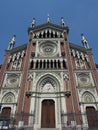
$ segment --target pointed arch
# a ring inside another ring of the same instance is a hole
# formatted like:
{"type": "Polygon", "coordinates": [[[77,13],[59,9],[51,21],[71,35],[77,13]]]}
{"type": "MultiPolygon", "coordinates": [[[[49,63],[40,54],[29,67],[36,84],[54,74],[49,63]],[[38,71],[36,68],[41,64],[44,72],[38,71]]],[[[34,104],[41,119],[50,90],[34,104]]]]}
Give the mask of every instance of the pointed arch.
{"type": "Polygon", "coordinates": [[[53,86],[54,90],[55,91],[59,91],[60,87],[60,84],[56,77],[52,76],[54,75],[48,74],[46,74],[40,78],[37,83],[37,86],[36,91],[41,91],[42,88],[47,84],[49,84],[53,86]]]}
{"type": "Polygon", "coordinates": [[[9,92],[5,94],[2,99],[2,103],[14,103],[15,101],[15,95],[11,92],[9,92]]]}
{"type": "Polygon", "coordinates": [[[95,102],[95,98],[92,93],[91,93],[87,91],[83,93],[82,98],[83,103],[84,102],[89,102],[87,103],[94,102],[95,102]]]}

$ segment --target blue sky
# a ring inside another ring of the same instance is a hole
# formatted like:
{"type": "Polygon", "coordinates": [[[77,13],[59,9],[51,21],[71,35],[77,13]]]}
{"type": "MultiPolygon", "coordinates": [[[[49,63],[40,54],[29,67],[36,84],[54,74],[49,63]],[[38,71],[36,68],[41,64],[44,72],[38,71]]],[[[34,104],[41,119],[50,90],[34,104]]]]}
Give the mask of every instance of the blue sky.
{"type": "Polygon", "coordinates": [[[70,30],[69,35],[69,41],[76,44],[81,45],[81,33],[83,32],[85,36],[88,41],[90,48],[92,48],[93,56],[96,63],[98,63],[98,57],[97,59],[98,51],[98,0],[0,0],[0,64],[2,64],[4,58],[5,50],[7,49],[9,42],[14,34],[16,34],[16,42],[15,47],[27,43],[28,39],[27,29],[31,24],[33,17],[37,18],[36,19],[36,23],[37,25],[42,24],[46,22],[47,17],[48,13],[50,16],[51,22],[55,24],[60,24],[60,18],[63,16],[67,25],[67,27],[68,25],[70,30]]]}

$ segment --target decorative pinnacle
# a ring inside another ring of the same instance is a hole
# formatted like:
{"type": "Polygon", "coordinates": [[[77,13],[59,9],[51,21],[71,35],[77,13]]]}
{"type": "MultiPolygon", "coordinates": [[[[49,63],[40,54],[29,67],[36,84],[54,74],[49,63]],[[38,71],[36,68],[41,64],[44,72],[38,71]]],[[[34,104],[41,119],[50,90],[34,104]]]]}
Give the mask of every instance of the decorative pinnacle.
{"type": "Polygon", "coordinates": [[[9,43],[8,50],[10,50],[14,47],[15,43],[15,41],[16,35],[14,34],[10,42],[9,43]]]}

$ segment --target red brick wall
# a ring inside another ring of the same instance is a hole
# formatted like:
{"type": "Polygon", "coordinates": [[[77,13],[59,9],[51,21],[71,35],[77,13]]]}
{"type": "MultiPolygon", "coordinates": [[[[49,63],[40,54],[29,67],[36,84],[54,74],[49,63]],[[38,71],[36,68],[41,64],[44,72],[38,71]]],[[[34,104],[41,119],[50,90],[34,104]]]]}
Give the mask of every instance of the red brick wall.
{"type": "Polygon", "coordinates": [[[98,94],[98,74],[94,61],[92,56],[92,52],[89,50],[87,50],[88,57],[89,59],[89,63],[91,70],[94,82],[97,92],[98,94]]]}
{"type": "MultiPolygon", "coordinates": [[[[67,62],[68,71],[69,75],[69,81],[70,79],[69,83],[70,81],[69,85],[70,84],[69,86],[71,91],[71,96],[68,98],[66,98],[66,103],[67,101],[66,107],[67,105],[67,111],[71,113],[79,113],[79,104],[77,96],[76,84],[75,83],[75,78],[73,70],[73,66],[71,58],[71,54],[70,50],[67,36],[67,32],[64,32],[64,37],[65,41],[64,45],[65,43],[65,51],[67,62]]],[[[81,117],[76,117],[76,119],[75,119],[77,122],[77,124],[80,124],[81,122],[80,123],[81,117]]]]}
{"type": "MultiPolygon", "coordinates": [[[[28,69],[29,69],[30,59],[31,54],[33,45],[32,43],[33,33],[32,35],[30,34],[29,33],[30,37],[29,35],[29,41],[27,46],[26,55],[24,60],[23,69],[22,76],[21,80],[20,89],[18,100],[19,101],[17,105],[17,109],[16,112],[19,113],[24,112],[29,113],[30,103],[30,98],[27,98],[26,96],[27,86],[28,88],[27,83],[28,69]]],[[[21,117],[17,117],[17,123],[20,119],[21,121],[21,117]]]]}

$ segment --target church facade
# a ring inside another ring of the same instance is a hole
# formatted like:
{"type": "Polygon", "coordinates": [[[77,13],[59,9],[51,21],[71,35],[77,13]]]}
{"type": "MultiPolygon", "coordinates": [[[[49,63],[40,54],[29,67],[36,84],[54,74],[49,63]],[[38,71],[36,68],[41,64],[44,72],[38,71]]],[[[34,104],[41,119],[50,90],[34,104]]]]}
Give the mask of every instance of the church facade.
{"type": "Polygon", "coordinates": [[[97,127],[98,125],[98,69],[95,64],[92,55],[92,50],[88,46],[88,44],[83,34],[82,35],[82,40],[83,46],[81,46],[71,43],[68,40],[69,28],[65,24],[63,17],[61,21],[61,25],[58,25],[51,23],[48,17],[47,23],[40,25],[36,26],[34,18],[32,26],[28,28],[28,43],[18,47],[14,47],[15,41],[15,34],[9,45],[9,46],[5,54],[5,58],[0,70],[0,107],[1,111],[0,118],[0,123],[5,121],[6,124],[9,125],[11,124],[11,120],[14,121],[15,125],[22,126],[20,125],[27,126],[33,126],[35,130],[42,128],[56,128],[60,130],[64,128],[69,126],[74,127],[74,126],[78,128],[85,127],[85,128],[92,127],[97,127]]]}

